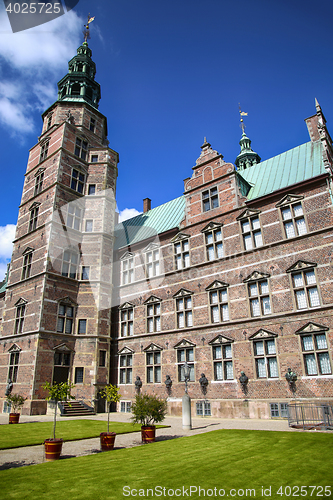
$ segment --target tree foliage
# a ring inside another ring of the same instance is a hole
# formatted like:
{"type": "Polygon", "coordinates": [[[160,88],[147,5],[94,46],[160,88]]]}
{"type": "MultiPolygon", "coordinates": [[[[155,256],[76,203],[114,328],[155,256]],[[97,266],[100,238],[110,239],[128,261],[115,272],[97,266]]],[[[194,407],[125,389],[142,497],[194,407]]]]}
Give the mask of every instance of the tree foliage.
{"type": "Polygon", "coordinates": [[[131,408],[132,413],[132,417],[133,423],[139,423],[143,426],[147,426],[162,422],[165,418],[167,411],[167,401],[154,395],[144,394],[137,394],[135,400],[131,408]]]}
{"type": "Polygon", "coordinates": [[[19,412],[22,408],[27,398],[24,398],[22,395],[18,394],[10,394],[6,397],[6,401],[11,405],[11,409],[13,413],[15,413],[19,412]]]}
{"type": "Polygon", "coordinates": [[[48,390],[48,396],[44,399],[49,400],[53,400],[55,403],[54,424],[53,427],[53,439],[55,439],[56,418],[57,410],[57,405],[59,401],[66,401],[69,399],[75,399],[75,397],[71,395],[71,390],[76,386],[69,381],[67,382],[55,383],[54,382],[52,386],[48,381],[43,385],[43,389],[48,390]]]}
{"type": "Polygon", "coordinates": [[[114,402],[116,403],[120,401],[121,397],[121,395],[119,392],[119,388],[111,384],[109,384],[103,388],[100,392],[101,397],[106,399],[107,403],[108,411],[108,422],[107,431],[109,434],[109,427],[110,407],[111,403],[114,402]]]}

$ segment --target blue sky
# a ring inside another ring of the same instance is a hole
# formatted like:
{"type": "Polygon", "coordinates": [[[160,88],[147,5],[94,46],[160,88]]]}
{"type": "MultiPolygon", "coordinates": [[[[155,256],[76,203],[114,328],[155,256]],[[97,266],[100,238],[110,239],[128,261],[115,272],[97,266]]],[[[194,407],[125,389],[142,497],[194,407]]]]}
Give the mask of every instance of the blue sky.
{"type": "Polygon", "coordinates": [[[314,98],[321,104],[329,129],[333,134],[332,63],[333,32],[332,27],[332,1],[282,0],[271,2],[264,0],[168,0],[128,0],[100,1],[80,0],[73,11],[49,23],[20,33],[12,34],[2,3],[0,9],[0,134],[2,156],[1,171],[2,191],[0,201],[0,280],[10,255],[11,241],[18,211],[29,149],[36,143],[41,130],[41,112],[56,100],[57,83],[67,72],[67,63],[83,40],[82,29],[88,13],[95,16],[89,42],[97,68],[96,80],[101,84],[102,94],[99,110],[107,116],[110,146],[120,154],[117,200],[120,213],[126,209],[142,211],[142,198],[151,197],[153,207],[183,194],[183,179],[190,176],[205,136],[212,146],[224,155],[225,161],[233,162],[239,151],[240,134],[238,104],[249,114],[245,119],[247,135],[252,139],[252,147],[264,160],[309,140],[304,119],[315,113],[314,98]]]}

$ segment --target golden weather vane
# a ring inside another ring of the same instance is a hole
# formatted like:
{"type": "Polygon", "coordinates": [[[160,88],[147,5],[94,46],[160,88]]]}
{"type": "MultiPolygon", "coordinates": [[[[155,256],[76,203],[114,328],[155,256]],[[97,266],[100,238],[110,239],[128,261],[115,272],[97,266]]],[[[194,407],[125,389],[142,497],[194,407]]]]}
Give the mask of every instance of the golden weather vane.
{"type": "Polygon", "coordinates": [[[241,124],[242,132],[245,133],[245,127],[244,122],[242,117],[248,115],[248,113],[246,112],[241,111],[241,107],[239,102],[239,106],[240,120],[241,124]]]}
{"type": "Polygon", "coordinates": [[[87,40],[90,39],[89,24],[95,19],[95,15],[94,17],[90,17],[90,13],[89,12],[88,17],[87,23],[88,24],[84,25],[85,29],[83,32],[84,36],[84,42],[87,43],[87,40]]]}

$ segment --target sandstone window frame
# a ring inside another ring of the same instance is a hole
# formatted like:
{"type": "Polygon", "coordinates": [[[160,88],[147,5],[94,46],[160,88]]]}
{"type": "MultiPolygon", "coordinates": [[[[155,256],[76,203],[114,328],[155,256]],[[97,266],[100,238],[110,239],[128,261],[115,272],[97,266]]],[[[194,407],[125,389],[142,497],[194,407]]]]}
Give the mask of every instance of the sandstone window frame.
{"type": "Polygon", "coordinates": [[[175,271],[189,268],[191,264],[190,263],[190,235],[182,233],[178,233],[171,241],[173,245],[174,263],[174,267],[175,271]]]}
{"type": "Polygon", "coordinates": [[[76,192],[83,195],[84,191],[85,183],[86,179],[86,175],[85,174],[81,172],[79,168],[73,166],[72,168],[70,184],[70,188],[76,192]]]}
{"type": "Polygon", "coordinates": [[[29,209],[30,213],[29,220],[28,234],[29,233],[37,229],[39,212],[40,203],[33,203],[29,209]]]}
{"type": "Polygon", "coordinates": [[[176,328],[177,329],[185,329],[193,327],[193,302],[192,298],[193,292],[186,290],[182,288],[173,296],[175,303],[176,328]]]}
{"type": "Polygon", "coordinates": [[[23,252],[22,256],[23,256],[22,270],[21,277],[21,281],[29,278],[31,275],[32,260],[33,256],[34,249],[27,247],[27,249],[23,252]]]}
{"type": "Polygon", "coordinates": [[[40,143],[40,150],[39,163],[43,162],[48,156],[48,150],[49,148],[50,140],[51,139],[47,138],[40,143]]]}
{"type": "Polygon", "coordinates": [[[270,274],[266,273],[262,273],[258,271],[255,271],[243,281],[247,287],[247,292],[249,308],[249,312],[251,317],[265,317],[273,314],[271,295],[270,284],[269,280],[270,274]]]}
{"type": "Polygon", "coordinates": [[[240,228],[240,232],[242,237],[242,246],[244,251],[248,251],[256,249],[261,247],[264,245],[264,241],[260,216],[261,211],[256,209],[247,209],[235,219],[239,221],[240,228]]]}
{"type": "Polygon", "coordinates": [[[295,237],[301,236],[309,233],[303,203],[304,196],[288,194],[275,206],[279,209],[280,215],[280,219],[283,229],[284,239],[291,239],[295,237]]]}
{"type": "Polygon", "coordinates": [[[273,379],[279,379],[279,368],[277,350],[276,339],[279,335],[264,329],[260,329],[259,331],[249,337],[249,339],[252,343],[252,347],[255,367],[256,380],[273,379]]]}
{"type": "Polygon", "coordinates": [[[212,223],[205,227],[202,231],[204,237],[205,253],[205,257],[207,262],[219,259],[224,257],[224,248],[222,228],[222,224],[212,223]]]}
{"type": "Polygon", "coordinates": [[[51,128],[52,124],[53,113],[49,113],[47,116],[47,125],[46,129],[49,130],[51,128]]]}
{"type": "Polygon", "coordinates": [[[101,367],[106,367],[107,361],[107,350],[103,349],[100,349],[99,352],[99,362],[98,366],[101,367]]]}
{"type": "Polygon", "coordinates": [[[178,382],[184,382],[184,376],[182,368],[186,360],[190,368],[190,377],[189,382],[195,382],[195,349],[196,345],[192,342],[191,342],[186,339],[183,339],[175,345],[174,348],[176,351],[176,361],[178,382]]]}
{"type": "Polygon", "coordinates": [[[135,264],[134,254],[128,252],[122,256],[120,260],[121,262],[121,285],[126,285],[130,284],[134,282],[134,262],[135,264]]]}
{"type": "Polygon", "coordinates": [[[230,312],[228,290],[229,284],[222,282],[216,279],[212,284],[207,287],[206,290],[208,292],[209,314],[209,319],[211,324],[223,323],[229,321],[230,321],[230,312]]]}
{"type": "Polygon", "coordinates": [[[79,253],[74,249],[69,248],[63,251],[62,259],[61,274],[64,277],[68,277],[72,279],[77,279],[79,266],[79,253]]]}
{"type": "Polygon", "coordinates": [[[34,196],[36,196],[41,192],[43,188],[44,176],[45,168],[41,168],[39,169],[38,169],[35,175],[35,181],[34,192],[34,196]]]}
{"type": "Polygon", "coordinates": [[[15,383],[17,382],[19,367],[20,361],[20,357],[21,349],[17,344],[13,344],[13,346],[8,350],[9,356],[8,373],[7,377],[7,381],[11,380],[14,384],[15,383]]]}
{"type": "Polygon", "coordinates": [[[119,360],[119,385],[131,385],[133,382],[133,371],[134,351],[128,347],[124,347],[118,354],[119,360]]]}
{"type": "Polygon", "coordinates": [[[204,213],[219,207],[218,187],[214,185],[214,187],[202,191],[202,212],[204,213]]]}
{"type": "Polygon", "coordinates": [[[85,161],[86,161],[88,152],[88,140],[82,137],[76,137],[74,154],[81,159],[85,161]]]}
{"type": "Polygon", "coordinates": [[[84,367],[75,367],[74,379],[74,383],[77,384],[83,384],[84,382],[84,374],[85,370],[84,367]]]}
{"type": "Polygon", "coordinates": [[[127,302],[119,306],[119,310],[120,338],[129,337],[134,336],[134,304],[127,302]]]}
{"type": "Polygon", "coordinates": [[[26,307],[28,302],[25,299],[21,298],[16,302],[15,306],[16,308],[15,316],[14,329],[14,335],[23,333],[24,328],[24,324],[26,312],[26,307]]]}
{"type": "Polygon", "coordinates": [[[90,119],[89,130],[94,133],[95,133],[96,127],[96,119],[92,117],[90,119]]]}
{"type": "Polygon", "coordinates": [[[162,354],[163,348],[153,343],[152,342],[149,346],[144,349],[145,356],[146,376],[146,384],[162,384],[162,354]]]}
{"type": "Polygon", "coordinates": [[[87,319],[85,318],[79,318],[78,321],[77,333],[78,335],[82,335],[86,334],[87,330],[87,319]]]}
{"type": "Polygon", "coordinates": [[[293,292],[293,299],[294,309],[298,311],[314,309],[321,307],[322,304],[316,269],[317,265],[316,263],[305,261],[298,261],[286,271],[290,276],[291,289],[293,292]]]}
{"type": "Polygon", "coordinates": [[[90,279],[90,266],[81,266],[81,281],[89,281],[90,279]]]}
{"type": "Polygon", "coordinates": [[[74,334],[74,326],[76,311],[75,304],[71,301],[66,298],[66,299],[59,300],[58,306],[56,332],[61,334],[74,334]]]}
{"type": "Polygon", "coordinates": [[[146,305],[146,333],[152,333],[161,332],[161,299],[154,296],[152,296],[143,303],[146,305]]]}
{"type": "Polygon", "coordinates": [[[145,259],[145,270],[146,278],[149,279],[153,278],[160,275],[160,248],[155,245],[149,245],[147,249],[144,251],[145,259]]]}
{"type": "Polygon", "coordinates": [[[306,377],[320,377],[332,375],[332,355],[327,337],[328,327],[315,323],[309,322],[294,333],[299,336],[300,348],[302,354],[303,372],[306,377]]]}
{"type": "Polygon", "coordinates": [[[233,350],[232,345],[234,341],[233,339],[223,335],[219,335],[209,342],[212,349],[212,361],[213,367],[214,381],[220,382],[234,380],[234,361],[233,350]]]}
{"type": "Polygon", "coordinates": [[[83,209],[79,206],[78,205],[77,201],[72,201],[67,204],[67,211],[66,226],[71,229],[78,230],[76,231],[81,231],[83,216],[83,209]]]}

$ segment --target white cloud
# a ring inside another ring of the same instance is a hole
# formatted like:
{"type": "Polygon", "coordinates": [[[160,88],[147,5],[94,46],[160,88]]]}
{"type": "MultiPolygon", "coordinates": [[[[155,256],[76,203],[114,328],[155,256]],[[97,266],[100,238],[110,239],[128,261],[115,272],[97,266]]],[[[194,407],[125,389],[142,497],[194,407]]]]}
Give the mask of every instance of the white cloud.
{"type": "Polygon", "coordinates": [[[0,226],[0,281],[3,281],[7,268],[7,264],[10,260],[12,255],[13,242],[15,235],[16,226],[12,224],[9,224],[5,226],[0,226]]]}
{"type": "Polygon", "coordinates": [[[129,219],[141,214],[142,212],[137,211],[135,208],[125,208],[125,209],[119,212],[119,222],[122,222],[129,219]]]}
{"type": "Polygon", "coordinates": [[[3,6],[0,6],[1,25],[0,40],[0,74],[1,78],[0,91],[0,122],[7,127],[14,133],[27,133],[32,131],[35,127],[31,114],[32,109],[43,111],[57,99],[57,82],[67,71],[67,62],[76,54],[76,50],[82,41],[82,30],[84,22],[73,10],[66,14],[43,25],[13,34],[3,6]],[[59,73],[63,70],[63,74],[59,73]]]}

